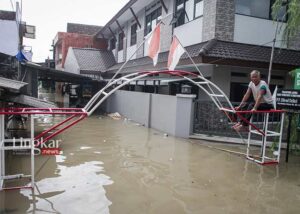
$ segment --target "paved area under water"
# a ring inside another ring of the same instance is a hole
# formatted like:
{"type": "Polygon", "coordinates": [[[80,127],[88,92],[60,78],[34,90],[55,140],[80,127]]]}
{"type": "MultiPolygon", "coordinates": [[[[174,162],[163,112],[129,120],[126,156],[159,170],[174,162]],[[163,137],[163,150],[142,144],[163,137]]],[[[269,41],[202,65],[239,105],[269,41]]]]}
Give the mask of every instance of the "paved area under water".
{"type": "MultiPolygon", "coordinates": [[[[127,213],[255,213],[300,213],[300,162],[298,157],[291,157],[288,165],[283,161],[277,166],[261,166],[247,160],[242,156],[206,147],[208,145],[239,151],[245,151],[245,146],[240,146],[213,144],[201,141],[193,141],[166,136],[160,132],[140,126],[127,120],[116,120],[106,117],[90,117],[57,137],[62,141],[61,147],[63,155],[53,156],[36,156],[36,187],[34,192],[30,190],[19,190],[0,192],[0,213],[127,213]]],[[[10,155],[7,160],[9,171],[13,173],[20,169],[24,172],[28,171],[29,163],[29,157],[20,155],[10,155]]],[[[41,127],[48,125],[53,122],[51,117],[36,119],[41,127]]],[[[6,183],[11,186],[16,183],[6,183]]]]}

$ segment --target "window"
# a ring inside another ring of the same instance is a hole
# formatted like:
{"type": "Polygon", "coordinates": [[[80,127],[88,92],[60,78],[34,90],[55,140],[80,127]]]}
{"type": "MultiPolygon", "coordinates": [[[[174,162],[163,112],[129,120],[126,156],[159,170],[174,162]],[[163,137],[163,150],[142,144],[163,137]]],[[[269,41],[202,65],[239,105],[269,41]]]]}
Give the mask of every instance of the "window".
{"type": "Polygon", "coordinates": [[[175,24],[175,27],[180,26],[194,19],[203,15],[203,0],[176,0],[175,9],[175,14],[172,21],[171,20],[171,24],[175,24]]]}
{"type": "Polygon", "coordinates": [[[197,18],[203,15],[203,0],[195,0],[194,5],[194,18],[197,18]]]}
{"type": "Polygon", "coordinates": [[[160,7],[156,9],[146,16],[146,20],[145,35],[146,35],[152,31],[160,20],[161,20],[162,11],[162,7],[160,7]]]}
{"type": "MultiPolygon", "coordinates": [[[[237,14],[247,15],[250,16],[267,19],[272,19],[271,15],[272,11],[272,6],[274,2],[274,0],[236,0],[235,9],[237,14]]],[[[286,18],[284,15],[285,14],[287,9],[286,6],[283,6],[281,11],[280,12],[279,17],[283,17],[284,16],[284,20],[285,22],[286,18]]]]}
{"type": "Polygon", "coordinates": [[[124,34],[122,31],[120,34],[119,32],[118,39],[118,49],[119,51],[123,50],[123,44],[124,34]]]}
{"type": "Polygon", "coordinates": [[[114,50],[116,47],[116,40],[117,39],[113,38],[111,40],[110,38],[109,44],[109,48],[110,50],[114,50]]]}
{"type": "Polygon", "coordinates": [[[132,25],[131,28],[131,37],[130,44],[131,46],[136,44],[137,40],[137,23],[136,23],[132,25]]]}

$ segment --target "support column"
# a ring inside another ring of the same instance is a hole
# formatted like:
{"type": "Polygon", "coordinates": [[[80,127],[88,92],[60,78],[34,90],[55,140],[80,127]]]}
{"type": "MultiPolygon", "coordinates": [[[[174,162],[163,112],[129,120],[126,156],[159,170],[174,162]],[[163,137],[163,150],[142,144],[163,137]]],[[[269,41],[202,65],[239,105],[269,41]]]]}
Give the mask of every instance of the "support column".
{"type": "Polygon", "coordinates": [[[177,94],[176,97],[177,97],[176,110],[176,117],[175,132],[175,136],[177,137],[188,138],[193,131],[193,127],[194,109],[194,103],[193,101],[196,97],[196,95],[184,94],[177,94]]]}
{"type": "Polygon", "coordinates": [[[31,132],[30,139],[31,137],[31,187],[34,188],[34,182],[35,178],[34,173],[35,172],[34,167],[34,149],[35,145],[34,140],[34,116],[32,115],[30,115],[31,132]]]}
{"type": "Polygon", "coordinates": [[[4,115],[0,115],[0,191],[2,190],[4,178],[3,178],[5,174],[5,152],[2,148],[4,147],[4,140],[5,132],[4,134],[5,129],[4,124],[5,126],[4,120],[5,116],[4,115]]]}

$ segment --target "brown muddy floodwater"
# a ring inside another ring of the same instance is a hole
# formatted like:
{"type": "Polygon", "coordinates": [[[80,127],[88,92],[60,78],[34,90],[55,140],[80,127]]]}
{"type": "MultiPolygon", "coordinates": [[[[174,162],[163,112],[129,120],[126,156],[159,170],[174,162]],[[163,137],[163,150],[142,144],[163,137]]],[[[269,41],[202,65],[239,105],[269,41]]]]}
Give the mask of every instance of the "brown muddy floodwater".
{"type": "MultiPolygon", "coordinates": [[[[289,164],[283,162],[278,166],[261,166],[247,160],[241,156],[205,147],[209,143],[201,141],[193,141],[166,136],[160,132],[140,126],[127,120],[116,120],[106,117],[94,117],[86,119],[56,138],[63,141],[60,147],[63,151],[63,155],[53,156],[36,156],[36,186],[35,191],[28,190],[0,192],[0,213],[126,213],[130,214],[151,213],[252,213],[300,213],[300,160],[292,157],[289,164]]],[[[18,170],[28,171],[29,157],[20,155],[10,155],[7,160],[8,168],[12,173],[18,170]]],[[[37,119],[40,127],[48,125],[53,122],[51,117],[37,119]]],[[[245,146],[222,145],[222,147],[234,150],[245,151],[245,146]]],[[[6,183],[11,186],[16,183],[6,183]]],[[[217,146],[221,144],[212,144],[217,146]]]]}

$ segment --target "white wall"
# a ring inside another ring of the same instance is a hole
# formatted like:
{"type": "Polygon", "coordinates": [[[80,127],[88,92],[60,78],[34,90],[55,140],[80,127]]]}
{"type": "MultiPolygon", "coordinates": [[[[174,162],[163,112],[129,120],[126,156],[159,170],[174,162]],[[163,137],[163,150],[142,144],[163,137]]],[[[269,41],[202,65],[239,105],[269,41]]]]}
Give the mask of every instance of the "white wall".
{"type": "Polygon", "coordinates": [[[129,40],[129,44],[127,50],[127,58],[128,58],[134,53],[133,57],[130,59],[136,59],[136,53],[133,52],[136,52],[137,45],[130,46],[130,38],[129,40]]]}
{"type": "Polygon", "coordinates": [[[72,73],[80,74],[80,69],[73,50],[71,47],[69,47],[65,62],[64,67],[65,67],[65,71],[72,73]]]}
{"type": "Polygon", "coordinates": [[[151,123],[151,127],[155,129],[160,130],[164,132],[173,134],[175,133],[176,121],[176,107],[177,97],[175,96],[163,95],[153,94],[151,98],[151,109],[150,107],[151,112],[150,119],[151,123]]]}
{"type": "Polygon", "coordinates": [[[196,19],[178,27],[174,28],[174,33],[183,45],[184,46],[188,46],[202,42],[202,36],[203,22],[203,18],[201,17],[196,19]]]}
{"type": "Polygon", "coordinates": [[[123,50],[119,51],[118,52],[118,63],[125,61],[124,60],[124,56],[123,58],[124,54],[123,56],[123,50]]]}
{"type": "MultiPolygon", "coordinates": [[[[268,42],[271,42],[265,45],[267,46],[272,46],[272,41],[274,38],[276,27],[276,23],[271,20],[269,20],[258,18],[241,15],[236,14],[235,17],[234,40],[234,42],[246,43],[249,44],[262,45],[268,42]]],[[[285,23],[281,24],[280,22],[279,27],[281,29],[280,33],[277,35],[277,39],[281,40],[283,32],[284,29],[286,24],[285,23]]],[[[280,42],[276,43],[277,48],[278,47],[282,47],[280,42]]],[[[286,45],[282,46],[286,48],[286,45]]]]}
{"type": "Polygon", "coordinates": [[[4,20],[0,20],[0,52],[9,55],[14,56],[17,54],[18,50],[18,40],[19,42],[18,35],[18,29],[15,21],[4,20]]]}

